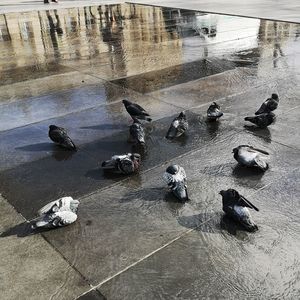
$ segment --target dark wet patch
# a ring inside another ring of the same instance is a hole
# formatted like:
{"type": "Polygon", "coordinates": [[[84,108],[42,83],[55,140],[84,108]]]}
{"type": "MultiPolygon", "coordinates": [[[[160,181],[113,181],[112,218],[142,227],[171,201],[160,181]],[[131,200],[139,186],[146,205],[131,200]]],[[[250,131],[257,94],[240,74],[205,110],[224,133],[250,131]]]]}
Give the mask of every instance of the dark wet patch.
{"type": "Polygon", "coordinates": [[[98,290],[93,290],[83,295],[76,299],[77,300],[107,300],[107,298],[102,295],[98,290]]]}
{"type": "Polygon", "coordinates": [[[147,93],[187,82],[227,71],[242,66],[252,66],[252,63],[242,64],[238,62],[221,59],[212,58],[211,60],[204,59],[183,64],[164,69],[158,71],[154,71],[120,79],[113,80],[110,82],[123,86],[121,87],[132,89],[141,93],[147,93]]]}

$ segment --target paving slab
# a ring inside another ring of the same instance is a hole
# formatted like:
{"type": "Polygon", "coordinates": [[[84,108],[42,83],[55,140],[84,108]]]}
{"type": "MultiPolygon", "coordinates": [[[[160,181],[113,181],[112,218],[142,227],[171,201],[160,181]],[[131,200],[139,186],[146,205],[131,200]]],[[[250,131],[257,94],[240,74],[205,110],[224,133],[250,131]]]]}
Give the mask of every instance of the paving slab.
{"type": "Polygon", "coordinates": [[[186,1],[178,0],[165,0],[159,1],[137,0],[133,0],[129,2],[144,5],[153,5],[174,8],[197,10],[205,12],[211,12],[231,15],[246,16],[254,18],[259,18],[275,20],[281,20],[299,23],[300,21],[299,17],[297,13],[299,10],[299,3],[294,0],[290,0],[286,2],[279,3],[275,0],[263,0],[265,1],[256,0],[249,3],[242,2],[234,0],[228,0],[224,1],[218,0],[214,1],[202,0],[201,1],[195,0],[186,1]]]}
{"type": "MultiPolygon", "coordinates": [[[[54,145],[48,137],[48,128],[50,124],[54,124],[66,128],[70,136],[79,147],[102,139],[107,136],[123,131],[128,131],[128,127],[132,122],[121,101],[122,99],[126,98],[141,105],[147,109],[154,120],[176,113],[181,109],[177,107],[147,96],[143,96],[133,91],[106,82],[103,84],[80,88],[73,90],[64,91],[65,99],[61,99],[57,96],[54,100],[51,95],[39,98],[35,98],[11,104],[7,106],[7,114],[9,117],[14,107],[22,107],[22,111],[26,111],[28,102],[28,109],[33,115],[46,118],[46,120],[37,123],[22,127],[1,132],[1,142],[0,147],[2,155],[0,159],[0,170],[17,167],[20,164],[28,163],[49,156],[57,157],[62,153],[59,148],[54,145]],[[62,107],[61,111],[67,113],[61,117],[54,106],[62,107]],[[51,119],[47,119],[47,114],[54,117],[51,119]],[[49,108],[47,112],[43,110],[45,106],[49,108]],[[88,105],[92,105],[96,107],[88,108],[88,105]],[[75,111],[71,110],[72,106],[75,111]]],[[[2,122],[2,127],[15,125],[22,121],[23,123],[33,121],[26,113],[21,117],[15,119],[15,123],[11,122],[2,122]]],[[[63,159],[64,155],[63,153],[60,159],[63,159]]]]}
{"type": "Polygon", "coordinates": [[[78,88],[90,84],[96,84],[101,82],[98,78],[91,76],[75,71],[74,71],[53,75],[47,74],[47,76],[42,77],[35,79],[30,79],[24,75],[24,81],[17,81],[13,83],[1,86],[0,87],[0,104],[2,104],[25,99],[32,97],[38,97],[44,95],[48,95],[55,94],[59,91],[75,88],[78,88]]]}
{"type": "Polygon", "coordinates": [[[281,178],[293,170],[299,161],[299,151],[274,143],[269,144],[255,135],[242,133],[231,135],[224,139],[220,138],[210,144],[204,145],[194,152],[176,159],[172,158],[162,165],[101,190],[81,199],[81,203],[78,222],[72,227],[72,232],[68,232],[67,243],[64,234],[53,231],[45,233],[47,240],[67,258],[71,259],[74,248],[81,259],[74,261],[74,266],[94,284],[104,282],[123,270],[176,239],[200,222],[188,216],[206,213],[203,217],[206,219],[213,215],[216,207],[220,207],[220,197],[218,193],[221,189],[235,188],[247,196],[281,178]],[[259,172],[238,167],[232,155],[232,148],[240,144],[248,143],[264,149],[270,152],[270,169],[264,174],[259,172]],[[162,179],[162,175],[169,162],[177,163],[185,168],[188,179],[189,196],[192,200],[186,204],[177,202],[168,192],[162,179]]]}
{"type": "Polygon", "coordinates": [[[297,297],[299,288],[297,262],[299,258],[297,247],[300,230],[300,225],[296,216],[299,212],[299,207],[297,199],[299,192],[297,181],[300,175],[299,170],[289,173],[284,177],[254,194],[248,197],[260,207],[260,212],[252,214],[259,227],[259,231],[255,233],[247,233],[229,219],[224,217],[221,211],[221,201],[214,207],[215,211],[203,218],[204,212],[184,218],[188,225],[194,224],[195,229],[161,250],[103,284],[98,288],[105,297],[116,299],[167,299],[234,298],[253,298],[257,299],[274,298],[290,298],[297,297]]]}
{"type": "Polygon", "coordinates": [[[39,235],[28,235],[29,231],[24,222],[24,218],[16,212],[10,204],[0,195],[1,212],[0,237],[1,260],[0,258],[1,274],[1,281],[0,285],[1,299],[65,299],[67,300],[76,298],[90,288],[89,284],[85,280],[82,276],[71,267],[68,262],[39,235]]]}
{"type": "MultiPolygon", "coordinates": [[[[42,206],[49,201],[68,194],[75,197],[79,197],[125,178],[121,175],[111,175],[104,172],[100,169],[101,162],[108,159],[113,155],[136,151],[141,153],[143,159],[142,170],[146,170],[174,157],[196,148],[201,144],[207,143],[228,135],[232,129],[230,126],[220,128],[218,132],[210,132],[206,127],[206,123],[199,120],[197,115],[189,113],[191,128],[187,136],[174,142],[170,142],[164,138],[169,126],[176,115],[163,118],[147,126],[148,137],[146,151],[141,151],[128,142],[128,129],[119,132],[83,145],[79,149],[76,153],[62,150],[49,142],[38,143],[16,148],[11,155],[5,158],[13,160],[15,152],[19,155],[18,165],[2,171],[0,175],[2,179],[1,186],[3,193],[15,207],[27,217],[32,217],[37,207],[42,206]],[[36,207],[29,204],[34,202],[36,207]],[[23,160],[28,162],[20,164],[23,160]],[[34,154],[25,154],[29,152],[34,154]]],[[[27,134],[34,134],[37,129],[35,126],[31,131],[26,131],[27,134]]],[[[13,143],[15,135],[11,135],[9,140],[13,143]]],[[[43,130],[39,129],[39,138],[43,130]]],[[[24,131],[18,131],[21,136],[24,131]]],[[[43,140],[47,139],[44,134],[43,140]]]]}

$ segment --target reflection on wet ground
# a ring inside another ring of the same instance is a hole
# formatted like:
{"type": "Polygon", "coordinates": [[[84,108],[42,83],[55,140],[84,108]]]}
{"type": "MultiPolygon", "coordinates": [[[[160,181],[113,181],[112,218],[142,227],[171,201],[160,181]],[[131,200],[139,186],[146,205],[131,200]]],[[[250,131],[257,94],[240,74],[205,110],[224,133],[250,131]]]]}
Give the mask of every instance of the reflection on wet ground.
{"type": "MultiPolygon", "coordinates": [[[[4,14],[0,16],[0,152],[0,193],[27,220],[33,218],[37,209],[48,202],[64,195],[80,198],[81,203],[78,221],[70,227],[42,233],[50,247],[55,249],[72,267],[72,278],[62,287],[52,280],[48,281],[49,289],[60,290],[53,299],[72,299],[84,294],[80,299],[108,299],[145,299],[256,298],[297,298],[299,289],[297,263],[300,259],[298,248],[300,232],[296,216],[300,209],[297,203],[300,154],[299,131],[300,63],[299,24],[228,16],[186,10],[125,4],[4,14]],[[261,229],[255,234],[248,234],[222,215],[219,190],[232,187],[253,199],[261,211],[252,215],[261,229]],[[128,127],[132,122],[120,101],[125,98],[137,102],[150,112],[153,122],[146,125],[146,149],[136,149],[128,141],[128,127]],[[270,169],[264,174],[238,167],[230,152],[239,144],[251,144],[270,151],[270,169]],[[100,170],[100,163],[113,155],[131,151],[141,152],[143,160],[141,173],[130,177],[109,174],[100,170]],[[169,162],[180,163],[186,170],[191,201],[179,204],[169,193],[160,177],[169,162]],[[262,102],[274,92],[279,94],[280,100],[276,123],[267,129],[245,126],[244,117],[255,112],[262,102]],[[75,154],[52,145],[48,137],[48,124],[56,124],[66,128],[79,149],[75,154]],[[191,126],[187,135],[175,141],[166,140],[164,136],[173,118],[185,109],[191,126]],[[206,122],[206,110],[213,100],[221,105],[224,115],[218,123],[206,122]]],[[[9,238],[30,239],[39,237],[28,234],[27,224],[13,216],[11,222],[0,224],[0,242],[9,238]]],[[[53,277],[61,268],[55,265],[51,268],[53,277]]],[[[17,212],[10,210],[10,216],[17,212]]]]}

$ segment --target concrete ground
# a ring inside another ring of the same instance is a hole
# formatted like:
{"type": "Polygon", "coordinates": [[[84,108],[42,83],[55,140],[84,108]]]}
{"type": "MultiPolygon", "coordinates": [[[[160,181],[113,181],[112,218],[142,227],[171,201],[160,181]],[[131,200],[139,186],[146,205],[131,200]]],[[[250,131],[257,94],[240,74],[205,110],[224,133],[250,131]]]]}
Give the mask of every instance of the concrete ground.
{"type": "Polygon", "coordinates": [[[0,14],[0,107],[0,204],[1,299],[273,299],[299,299],[300,223],[299,186],[300,162],[299,124],[300,120],[299,24],[199,13],[187,10],[159,8],[130,4],[84,7],[52,10],[52,3],[49,10],[0,14]],[[150,112],[154,122],[146,125],[147,138],[141,173],[129,177],[105,174],[99,168],[101,162],[114,154],[132,151],[134,147],[127,142],[130,119],[121,102],[124,97],[136,102],[150,112]],[[68,227],[34,234],[28,225],[38,209],[50,201],[67,195],[80,200],[78,220],[68,227]],[[223,215],[219,190],[235,188],[259,207],[261,211],[251,213],[260,230],[255,233],[248,233],[223,215]],[[241,144],[248,144],[267,150],[270,154],[270,169],[263,174],[238,167],[232,155],[232,149],[241,144]],[[177,163],[184,167],[187,173],[190,202],[179,203],[170,195],[161,177],[169,163],[177,163]],[[274,92],[279,94],[280,103],[276,112],[276,123],[263,130],[245,125],[244,116],[253,114],[263,101],[274,92]],[[76,153],[68,152],[54,145],[48,138],[48,127],[52,123],[66,128],[79,149],[76,153]],[[168,141],[164,137],[171,121],[182,110],[186,110],[190,126],[188,134],[177,141],[168,141]],[[206,110],[212,101],[217,101],[225,114],[218,123],[206,123],[206,110]]]}

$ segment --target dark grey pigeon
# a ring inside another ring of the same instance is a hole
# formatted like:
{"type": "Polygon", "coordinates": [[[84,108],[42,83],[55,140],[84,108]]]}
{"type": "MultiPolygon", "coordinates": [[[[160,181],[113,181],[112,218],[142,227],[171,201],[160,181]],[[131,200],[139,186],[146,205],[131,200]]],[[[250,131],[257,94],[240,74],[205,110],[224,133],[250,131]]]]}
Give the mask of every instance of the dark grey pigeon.
{"type": "Polygon", "coordinates": [[[101,165],[102,169],[106,169],[116,173],[127,174],[125,175],[131,174],[138,171],[140,167],[141,162],[141,158],[140,154],[136,153],[127,153],[129,154],[119,155],[115,155],[109,160],[104,161],[101,165]]]}
{"type": "Polygon", "coordinates": [[[264,113],[256,116],[250,117],[245,117],[244,121],[248,121],[256,125],[260,128],[265,128],[270,125],[274,122],[276,118],[274,113],[270,112],[271,113],[264,113]]]}
{"type": "Polygon", "coordinates": [[[137,118],[133,117],[134,123],[130,126],[129,130],[130,134],[130,140],[134,142],[139,145],[144,146],[145,144],[145,132],[143,127],[141,123],[137,118]]]}
{"type": "Polygon", "coordinates": [[[139,105],[131,102],[125,99],[122,101],[127,111],[132,118],[134,117],[143,120],[145,120],[151,123],[152,119],[148,117],[151,116],[146,112],[144,108],[143,108],[139,105]]]}
{"type": "Polygon", "coordinates": [[[212,121],[216,121],[219,118],[223,116],[223,114],[220,109],[220,106],[215,102],[213,102],[209,107],[207,111],[207,116],[208,120],[212,121]]]}
{"type": "Polygon", "coordinates": [[[185,201],[189,200],[187,190],[186,179],[186,175],[185,170],[181,167],[177,165],[170,165],[166,170],[163,176],[164,181],[166,182],[171,189],[172,193],[181,201],[185,201]]]}
{"type": "Polygon", "coordinates": [[[52,228],[64,226],[71,224],[77,220],[77,212],[79,204],[79,200],[75,200],[71,197],[63,197],[59,199],[51,202],[41,208],[38,212],[39,217],[38,217],[30,222],[32,229],[41,228],[52,228]]]}
{"type": "Polygon", "coordinates": [[[186,116],[184,112],[181,112],[178,117],[177,117],[173,120],[167,133],[166,136],[167,139],[171,139],[176,138],[180,136],[185,133],[188,128],[188,122],[186,118],[186,116]]]}
{"type": "Polygon", "coordinates": [[[269,113],[277,109],[279,102],[279,98],[277,94],[272,94],[270,99],[269,97],[261,106],[258,111],[255,112],[255,115],[259,115],[265,113],[269,113]]]}
{"type": "Polygon", "coordinates": [[[222,196],[223,210],[226,214],[239,223],[245,227],[248,231],[252,232],[257,230],[258,228],[252,219],[248,208],[258,211],[260,210],[255,206],[248,200],[237,192],[236,190],[232,189],[222,190],[218,193],[222,196]]]}
{"type": "Polygon", "coordinates": [[[258,149],[248,145],[241,145],[233,149],[234,157],[238,162],[240,164],[243,166],[259,168],[260,170],[265,171],[269,168],[268,164],[265,160],[265,157],[261,154],[268,155],[269,155],[269,153],[265,151],[258,149]]]}
{"type": "Polygon", "coordinates": [[[76,151],[77,149],[75,145],[71,139],[68,135],[66,130],[64,128],[56,126],[57,125],[50,125],[49,128],[49,137],[52,141],[61,146],[67,149],[76,151]]]}

